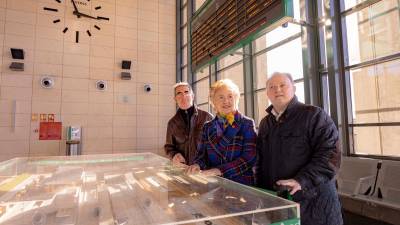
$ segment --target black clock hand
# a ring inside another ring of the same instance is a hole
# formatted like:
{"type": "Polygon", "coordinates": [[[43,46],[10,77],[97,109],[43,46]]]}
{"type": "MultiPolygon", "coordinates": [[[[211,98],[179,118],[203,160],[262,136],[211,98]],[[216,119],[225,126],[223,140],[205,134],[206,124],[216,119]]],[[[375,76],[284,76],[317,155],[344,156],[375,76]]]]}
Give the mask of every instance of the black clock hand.
{"type": "Polygon", "coordinates": [[[75,2],[73,1],[75,0],[71,0],[73,4],[75,11],[73,11],[73,14],[77,15],[78,18],[81,18],[79,17],[81,16],[74,13],[79,13],[78,9],[75,2]]]}
{"type": "Polygon", "coordinates": [[[97,18],[83,13],[77,12],[73,12],[74,15],[81,16],[94,19],[99,19],[97,18]]]}
{"type": "Polygon", "coordinates": [[[75,0],[71,0],[73,4],[75,11],[73,12],[79,12],[77,7],[74,1],[75,0]]]}

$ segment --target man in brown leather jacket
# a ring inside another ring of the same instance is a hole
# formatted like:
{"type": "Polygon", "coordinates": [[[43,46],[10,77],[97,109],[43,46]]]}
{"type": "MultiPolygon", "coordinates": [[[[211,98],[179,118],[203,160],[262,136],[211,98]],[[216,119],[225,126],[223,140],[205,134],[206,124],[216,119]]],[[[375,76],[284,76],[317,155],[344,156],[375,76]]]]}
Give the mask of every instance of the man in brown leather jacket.
{"type": "Polygon", "coordinates": [[[201,138],[201,133],[204,123],[212,119],[212,115],[209,113],[199,109],[197,107],[193,102],[194,98],[194,94],[189,84],[185,82],[180,82],[174,85],[174,98],[179,108],[176,114],[169,120],[167,129],[166,142],[164,148],[166,153],[171,159],[173,164],[179,164],[181,163],[191,165],[196,153],[197,145],[201,138]]]}

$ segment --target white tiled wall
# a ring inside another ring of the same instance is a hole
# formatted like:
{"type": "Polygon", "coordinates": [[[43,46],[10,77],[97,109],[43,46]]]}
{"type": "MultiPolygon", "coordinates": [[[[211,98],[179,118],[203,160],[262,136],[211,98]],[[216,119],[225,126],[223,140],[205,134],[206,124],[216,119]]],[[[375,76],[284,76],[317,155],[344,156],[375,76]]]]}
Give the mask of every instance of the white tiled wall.
{"type": "Polygon", "coordinates": [[[0,67],[0,161],[15,157],[53,155],[63,155],[65,151],[65,129],[62,141],[39,141],[38,136],[39,121],[31,121],[31,114],[55,114],[55,120],[62,122],[64,130],[67,125],[81,125],[83,129],[83,154],[140,152],[149,151],[162,154],[167,121],[175,113],[175,105],[172,98],[172,86],[175,81],[175,0],[75,0],[89,4],[85,6],[78,5],[82,12],[109,17],[110,21],[93,21],[87,18],[77,18],[72,14],[73,8],[70,1],[64,0],[60,4],[53,0],[0,0],[0,67]],[[12,71],[8,68],[11,62],[20,60],[12,60],[10,51],[11,47],[25,49],[25,71],[21,72],[12,71]],[[123,59],[132,61],[131,73],[132,80],[120,80],[121,63],[123,59]],[[42,89],[39,80],[44,76],[52,76],[55,82],[54,89],[42,89]],[[106,91],[97,91],[95,84],[97,80],[107,80],[108,87],[106,91]],[[152,92],[146,93],[143,87],[146,83],[152,85],[152,92]],[[75,43],[75,30],[80,30],[80,43],[75,43]],[[43,11],[43,7],[57,8],[58,12],[43,11]],[[88,27],[91,31],[92,38],[85,33],[88,27]],[[62,31],[67,25],[69,29],[64,35],[62,31]],[[100,26],[101,30],[93,29],[94,24],[100,26]],[[103,7],[99,10],[92,9],[99,5],[103,7]],[[60,19],[60,23],[52,23],[56,19],[60,19]]]}

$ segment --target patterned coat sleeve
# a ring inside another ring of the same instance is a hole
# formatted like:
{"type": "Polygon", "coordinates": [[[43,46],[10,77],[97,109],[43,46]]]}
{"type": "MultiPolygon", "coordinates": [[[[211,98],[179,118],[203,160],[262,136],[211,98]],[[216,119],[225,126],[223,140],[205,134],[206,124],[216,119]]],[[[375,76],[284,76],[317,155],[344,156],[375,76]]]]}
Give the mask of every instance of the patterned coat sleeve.
{"type": "Polygon", "coordinates": [[[193,162],[193,164],[198,164],[202,170],[207,168],[207,163],[206,165],[207,160],[206,147],[207,149],[206,143],[208,139],[207,136],[207,132],[209,125],[209,123],[207,123],[203,125],[202,136],[199,144],[198,145],[195,158],[193,162]]]}

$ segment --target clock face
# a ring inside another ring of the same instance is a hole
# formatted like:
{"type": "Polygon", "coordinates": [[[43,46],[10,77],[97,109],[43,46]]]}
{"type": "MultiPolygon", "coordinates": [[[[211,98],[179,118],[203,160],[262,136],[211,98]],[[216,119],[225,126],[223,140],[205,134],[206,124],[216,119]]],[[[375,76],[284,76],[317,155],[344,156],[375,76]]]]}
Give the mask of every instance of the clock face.
{"type": "MultiPolygon", "coordinates": [[[[101,31],[101,24],[105,22],[111,20],[107,16],[101,13],[102,9],[102,5],[98,1],[94,0],[53,0],[63,8],[66,10],[60,10],[60,7],[43,7],[43,10],[53,13],[58,16],[59,11],[64,11],[66,19],[65,24],[66,24],[62,31],[65,35],[68,32],[72,32],[75,37],[75,42],[78,44],[81,36],[86,34],[89,38],[93,35],[93,31],[101,31]],[[72,21],[72,23],[68,23],[67,21],[72,21]]],[[[62,22],[62,16],[65,16],[60,14],[60,18],[55,18],[53,21],[54,24],[62,22]]]]}

